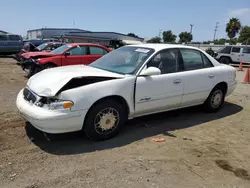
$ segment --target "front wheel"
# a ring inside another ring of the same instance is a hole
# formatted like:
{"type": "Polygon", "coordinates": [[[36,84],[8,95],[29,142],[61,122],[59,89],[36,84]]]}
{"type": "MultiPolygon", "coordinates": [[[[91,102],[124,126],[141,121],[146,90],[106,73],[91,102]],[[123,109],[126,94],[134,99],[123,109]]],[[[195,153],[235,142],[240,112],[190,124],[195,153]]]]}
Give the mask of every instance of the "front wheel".
{"type": "Polygon", "coordinates": [[[111,138],[115,136],[118,132],[126,120],[126,113],[124,109],[125,109],[119,102],[112,100],[108,99],[110,100],[104,100],[97,104],[91,109],[86,118],[83,128],[84,133],[88,136],[87,137],[93,140],[106,140],[111,138]]]}
{"type": "Polygon", "coordinates": [[[223,106],[225,98],[225,90],[221,87],[215,87],[212,91],[207,99],[204,104],[205,110],[208,112],[216,112],[223,106]]]}
{"type": "Polygon", "coordinates": [[[221,57],[223,58],[220,58],[219,62],[220,60],[220,63],[228,65],[231,63],[230,59],[226,57],[221,57]]]}

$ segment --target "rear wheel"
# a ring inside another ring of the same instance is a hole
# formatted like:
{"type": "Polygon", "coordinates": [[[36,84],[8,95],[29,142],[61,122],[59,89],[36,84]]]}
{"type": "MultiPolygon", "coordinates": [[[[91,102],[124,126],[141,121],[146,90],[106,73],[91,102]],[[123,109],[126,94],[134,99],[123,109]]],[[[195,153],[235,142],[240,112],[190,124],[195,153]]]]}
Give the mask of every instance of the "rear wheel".
{"type": "Polygon", "coordinates": [[[93,140],[106,140],[111,138],[115,136],[118,132],[126,120],[126,113],[124,109],[125,109],[120,103],[114,100],[108,99],[103,101],[102,101],[91,108],[86,118],[83,128],[84,133],[88,136],[87,137],[93,140]]]}
{"type": "Polygon", "coordinates": [[[206,111],[209,112],[216,112],[223,106],[225,98],[225,88],[224,88],[220,86],[219,87],[215,87],[211,92],[209,96],[205,102],[204,105],[206,111]]]}
{"type": "Polygon", "coordinates": [[[224,57],[220,58],[219,62],[220,60],[220,63],[229,65],[231,62],[231,60],[227,57],[224,57]]]}

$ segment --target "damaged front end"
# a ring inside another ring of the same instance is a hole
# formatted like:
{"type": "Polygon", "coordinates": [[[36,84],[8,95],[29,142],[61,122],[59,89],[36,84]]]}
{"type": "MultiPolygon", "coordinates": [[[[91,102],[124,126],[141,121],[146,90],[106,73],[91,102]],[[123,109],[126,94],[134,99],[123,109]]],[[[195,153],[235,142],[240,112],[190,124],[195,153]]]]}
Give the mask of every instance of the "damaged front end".
{"type": "Polygon", "coordinates": [[[20,66],[22,67],[23,71],[25,71],[28,75],[28,77],[30,77],[36,73],[42,70],[43,68],[42,66],[37,59],[30,58],[28,59],[24,59],[24,60],[20,62],[20,66]]]}
{"type": "Polygon", "coordinates": [[[52,89],[48,88],[44,88],[42,92],[36,93],[35,94],[36,90],[33,91],[31,88],[24,88],[23,94],[25,99],[26,100],[31,103],[39,107],[50,110],[62,110],[72,108],[74,105],[74,100],[61,98],[61,93],[65,91],[85,86],[99,82],[106,81],[114,79],[119,79],[115,77],[97,77],[93,76],[91,77],[79,77],[73,78],[67,82],[60,88],[56,90],[52,91],[52,89]]]}

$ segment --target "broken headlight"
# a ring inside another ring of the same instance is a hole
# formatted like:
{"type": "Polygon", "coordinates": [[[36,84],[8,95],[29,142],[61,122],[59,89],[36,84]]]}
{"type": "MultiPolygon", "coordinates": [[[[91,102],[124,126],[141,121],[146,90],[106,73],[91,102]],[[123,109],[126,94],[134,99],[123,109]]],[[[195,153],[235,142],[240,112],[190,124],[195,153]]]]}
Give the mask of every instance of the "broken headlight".
{"type": "Polygon", "coordinates": [[[35,103],[36,106],[48,108],[50,110],[60,110],[69,109],[73,107],[74,103],[72,101],[68,100],[63,100],[51,98],[42,97],[39,101],[35,103]]]}

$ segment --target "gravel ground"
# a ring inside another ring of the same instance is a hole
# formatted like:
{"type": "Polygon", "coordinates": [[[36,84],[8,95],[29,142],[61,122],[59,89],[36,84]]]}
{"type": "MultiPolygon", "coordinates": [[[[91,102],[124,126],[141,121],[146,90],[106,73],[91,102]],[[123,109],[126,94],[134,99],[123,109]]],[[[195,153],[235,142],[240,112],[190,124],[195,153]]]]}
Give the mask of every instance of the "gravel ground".
{"type": "Polygon", "coordinates": [[[241,83],[246,72],[237,72],[238,85],[234,93],[226,99],[225,107],[219,112],[215,114],[208,114],[201,111],[200,107],[191,108],[148,116],[130,121],[118,136],[110,140],[102,142],[92,142],[83,137],[79,132],[75,133],[56,135],[49,135],[45,137],[43,133],[37,130],[23,120],[19,115],[15,105],[16,96],[19,90],[24,87],[27,81],[25,74],[12,58],[0,58],[0,97],[2,104],[0,110],[0,187],[7,188],[36,188],[89,187],[93,188],[100,187],[144,188],[197,187],[209,187],[213,188],[228,187],[250,187],[250,85],[241,83]],[[159,143],[151,140],[156,137],[165,138],[165,142],[159,143]]]}

